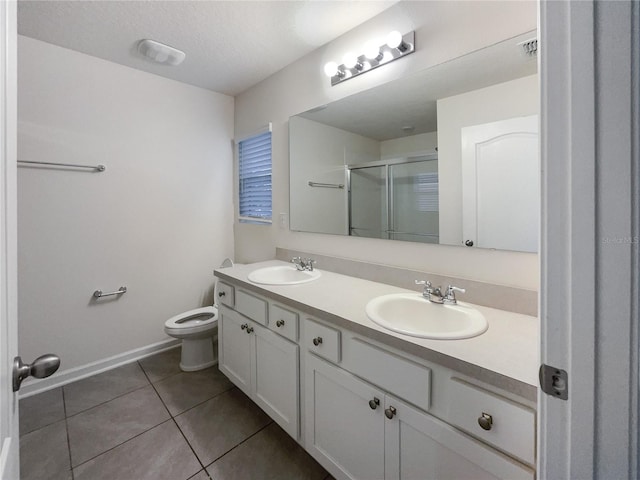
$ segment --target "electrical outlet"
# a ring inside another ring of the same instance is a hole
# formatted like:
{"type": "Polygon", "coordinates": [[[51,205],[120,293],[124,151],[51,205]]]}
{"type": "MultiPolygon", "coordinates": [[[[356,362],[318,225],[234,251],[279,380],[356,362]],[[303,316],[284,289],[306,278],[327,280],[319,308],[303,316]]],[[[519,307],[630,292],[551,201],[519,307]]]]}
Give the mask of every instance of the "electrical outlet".
{"type": "Polygon", "coordinates": [[[285,229],[287,226],[287,214],[285,213],[280,213],[279,216],[279,225],[281,229],[285,229]]]}

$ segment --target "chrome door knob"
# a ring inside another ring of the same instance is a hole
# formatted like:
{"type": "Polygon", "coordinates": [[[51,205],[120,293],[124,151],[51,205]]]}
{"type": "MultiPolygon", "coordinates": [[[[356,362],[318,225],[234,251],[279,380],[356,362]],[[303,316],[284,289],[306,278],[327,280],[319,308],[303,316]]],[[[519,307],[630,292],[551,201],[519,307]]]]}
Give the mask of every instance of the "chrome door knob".
{"type": "Polygon", "coordinates": [[[276,324],[277,327],[280,327],[284,326],[285,322],[285,321],[281,319],[277,321],[276,324]]]}
{"type": "Polygon", "coordinates": [[[32,364],[24,364],[20,356],[14,357],[13,376],[13,390],[14,392],[18,391],[23,380],[24,380],[30,376],[37,378],[45,378],[51,375],[57,371],[60,365],[60,360],[58,356],[53,354],[45,354],[35,359],[32,364]]]}
{"type": "Polygon", "coordinates": [[[246,331],[249,335],[250,334],[254,331],[254,328],[252,327],[248,327],[246,331]]]}
{"type": "Polygon", "coordinates": [[[491,430],[493,421],[491,415],[483,412],[481,416],[478,419],[478,423],[482,429],[483,429],[487,431],[491,430]]]}
{"type": "Polygon", "coordinates": [[[385,415],[388,419],[392,419],[395,415],[397,412],[395,407],[391,406],[389,408],[385,409],[385,415]]]}
{"type": "Polygon", "coordinates": [[[472,240],[466,240],[465,243],[466,246],[471,247],[475,244],[474,243],[472,240]]]}
{"type": "Polygon", "coordinates": [[[380,404],[380,400],[376,397],[373,398],[373,399],[369,401],[369,405],[372,410],[375,410],[380,404]]]}
{"type": "Polygon", "coordinates": [[[242,324],[241,327],[241,329],[244,330],[248,328],[248,324],[244,323],[246,324],[242,324]]]}
{"type": "Polygon", "coordinates": [[[316,346],[318,346],[323,343],[323,341],[322,337],[319,336],[313,339],[313,344],[316,346]]]}

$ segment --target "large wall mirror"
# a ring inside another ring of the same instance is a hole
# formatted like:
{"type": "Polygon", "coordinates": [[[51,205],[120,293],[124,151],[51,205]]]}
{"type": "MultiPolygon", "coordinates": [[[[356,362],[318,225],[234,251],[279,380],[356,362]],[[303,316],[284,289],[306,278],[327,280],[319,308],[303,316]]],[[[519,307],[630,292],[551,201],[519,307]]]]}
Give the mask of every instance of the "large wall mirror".
{"type": "Polygon", "coordinates": [[[290,117],[290,226],[292,230],[514,251],[537,252],[539,235],[540,175],[538,152],[538,81],[535,45],[536,32],[529,32],[423,71],[290,117]]]}

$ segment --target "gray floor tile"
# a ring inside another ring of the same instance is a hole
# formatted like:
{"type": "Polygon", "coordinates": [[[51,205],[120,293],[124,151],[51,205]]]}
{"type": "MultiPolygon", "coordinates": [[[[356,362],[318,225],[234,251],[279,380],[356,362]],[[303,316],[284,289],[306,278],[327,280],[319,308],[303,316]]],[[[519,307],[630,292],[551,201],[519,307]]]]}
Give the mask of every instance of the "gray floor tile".
{"type": "Polygon", "coordinates": [[[192,407],[209,399],[223,392],[233,388],[233,384],[215,366],[207,369],[194,372],[182,372],[153,384],[172,415],[177,415],[192,407]]]}
{"type": "Polygon", "coordinates": [[[139,360],[139,362],[151,382],[155,382],[170,376],[181,372],[180,368],[181,348],[179,347],[139,360]]]}
{"type": "Polygon", "coordinates": [[[211,478],[206,471],[207,470],[203,470],[198,473],[198,474],[194,476],[189,478],[188,480],[211,480],[211,478]]]}
{"type": "Polygon", "coordinates": [[[74,467],[161,423],[170,418],[168,413],[151,385],[122,396],[67,419],[72,462],[74,467]]]}
{"type": "Polygon", "coordinates": [[[273,423],[206,468],[208,472],[215,480],[241,480],[248,479],[275,480],[283,479],[292,480],[322,480],[327,476],[327,472],[286,433],[277,424],[273,423]]]}
{"type": "Polygon", "coordinates": [[[173,421],[170,420],[93,459],[74,469],[74,480],[128,480],[161,479],[184,480],[196,473],[202,468],[173,421]]]}
{"type": "Polygon", "coordinates": [[[63,387],[65,396],[66,414],[70,416],[93,407],[148,384],[147,378],[138,363],[134,362],[70,384],[63,387]]]}
{"type": "Polygon", "coordinates": [[[62,392],[62,387],[54,389],[20,400],[19,405],[19,412],[20,416],[19,423],[21,436],[28,433],[61,420],[65,418],[64,406],[62,392]]]}
{"type": "Polygon", "coordinates": [[[206,465],[212,462],[238,444],[271,422],[270,418],[245,395],[239,390],[234,388],[176,417],[176,421],[201,462],[206,465]]]}
{"type": "Polygon", "coordinates": [[[22,436],[20,440],[20,458],[21,480],[54,480],[71,478],[71,471],[67,438],[67,431],[65,421],[63,420],[22,436]]]}

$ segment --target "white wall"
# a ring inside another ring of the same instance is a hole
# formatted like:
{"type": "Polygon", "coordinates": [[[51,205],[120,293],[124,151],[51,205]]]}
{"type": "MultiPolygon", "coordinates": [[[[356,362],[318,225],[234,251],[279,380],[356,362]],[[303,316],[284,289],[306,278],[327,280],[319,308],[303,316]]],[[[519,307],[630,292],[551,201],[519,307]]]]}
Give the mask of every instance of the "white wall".
{"type": "Polygon", "coordinates": [[[515,117],[537,114],[539,110],[538,76],[534,75],[438,100],[437,104],[439,177],[440,187],[440,242],[450,244],[462,244],[463,240],[462,210],[462,158],[461,129],[465,127],[503,120],[515,117]]]}
{"type": "Polygon", "coordinates": [[[64,370],[167,339],[163,331],[163,322],[172,315],[212,302],[213,268],[233,253],[231,196],[233,119],[233,98],[119,65],[25,37],[19,37],[19,159],[107,165],[105,173],[48,169],[20,168],[18,181],[19,287],[19,327],[20,353],[26,361],[49,351],[60,355],[64,370]],[[128,292],[119,299],[92,301],[93,290],[111,291],[127,285],[128,292]]]}
{"type": "MultiPolygon", "coordinates": [[[[488,2],[480,1],[444,2],[401,2],[341,37],[295,62],[237,97],[235,127],[236,135],[254,131],[269,121],[273,122],[273,162],[274,214],[289,211],[288,132],[288,118],[292,115],[426,68],[516,35],[536,29],[536,2],[488,2]],[[416,31],[417,51],[398,61],[333,87],[323,72],[323,65],[330,60],[339,60],[346,51],[357,49],[371,38],[383,37],[391,30],[416,31]]],[[[538,255],[487,250],[483,251],[444,246],[293,232],[279,228],[276,222],[271,226],[234,223],[236,258],[246,262],[274,258],[276,246],[296,250],[309,251],[469,278],[479,280],[534,289],[538,287],[538,255]]]]}
{"type": "Polygon", "coordinates": [[[380,142],[380,146],[381,158],[386,160],[406,156],[412,156],[436,153],[437,141],[437,132],[429,132],[420,134],[403,137],[387,140],[380,142]]]}
{"type": "Polygon", "coordinates": [[[290,122],[290,135],[297,140],[291,143],[291,158],[295,168],[291,169],[289,186],[292,198],[298,199],[290,207],[290,224],[292,229],[310,232],[324,232],[336,234],[348,234],[348,204],[345,165],[355,163],[355,159],[362,161],[370,161],[379,159],[380,146],[378,141],[337,128],[319,123],[302,117],[293,117],[290,122]],[[313,182],[346,185],[343,189],[308,186],[309,181],[313,182]]]}

